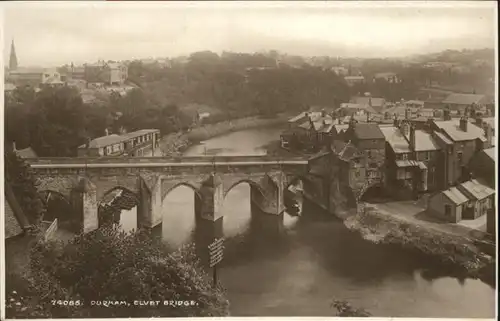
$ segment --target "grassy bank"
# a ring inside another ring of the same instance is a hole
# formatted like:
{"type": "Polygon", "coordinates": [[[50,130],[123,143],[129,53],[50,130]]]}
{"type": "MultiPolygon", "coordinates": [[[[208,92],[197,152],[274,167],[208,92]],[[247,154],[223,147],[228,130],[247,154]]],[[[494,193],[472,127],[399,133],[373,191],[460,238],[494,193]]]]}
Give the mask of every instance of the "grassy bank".
{"type": "Polygon", "coordinates": [[[164,155],[173,156],[178,156],[191,145],[214,137],[237,131],[255,128],[277,126],[285,123],[291,115],[285,114],[281,114],[276,117],[272,118],[249,117],[227,121],[223,121],[215,124],[208,124],[193,129],[189,132],[183,133],[176,133],[163,136],[160,143],[160,147],[164,155]]]}
{"type": "Polygon", "coordinates": [[[485,241],[435,230],[407,221],[372,210],[368,209],[363,213],[349,217],[343,221],[348,229],[359,232],[363,238],[375,243],[388,244],[395,244],[411,250],[426,254],[453,268],[454,273],[460,276],[478,278],[490,285],[495,286],[495,253],[491,246],[485,241]]]}

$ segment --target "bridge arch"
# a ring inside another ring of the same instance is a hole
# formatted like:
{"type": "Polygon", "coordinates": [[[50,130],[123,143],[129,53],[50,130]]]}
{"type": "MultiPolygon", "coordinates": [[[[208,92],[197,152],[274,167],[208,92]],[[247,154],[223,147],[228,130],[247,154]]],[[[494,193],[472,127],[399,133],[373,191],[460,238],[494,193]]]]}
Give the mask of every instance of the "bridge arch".
{"type": "Polygon", "coordinates": [[[265,191],[263,187],[261,186],[261,182],[250,178],[242,178],[230,183],[227,187],[224,187],[223,196],[224,200],[226,197],[233,188],[243,183],[247,183],[251,188],[255,188],[263,195],[265,195],[265,191]]]}
{"type": "Polygon", "coordinates": [[[381,197],[385,196],[386,191],[385,190],[383,184],[379,182],[375,182],[375,183],[365,185],[359,193],[357,198],[359,203],[360,202],[364,202],[374,198],[381,197]]]}
{"type": "Polygon", "coordinates": [[[125,231],[136,230],[138,227],[138,218],[137,211],[139,203],[139,196],[128,188],[121,186],[115,186],[104,193],[102,198],[98,202],[98,225],[101,226],[109,223],[120,224],[125,231]],[[121,191],[121,193],[114,194],[115,191],[121,191]],[[106,197],[111,196],[109,200],[106,197]]]}
{"type": "Polygon", "coordinates": [[[179,182],[171,186],[166,187],[164,193],[162,190],[162,203],[163,203],[169,194],[171,192],[181,186],[184,186],[189,188],[194,192],[196,197],[200,197],[201,199],[201,193],[200,195],[199,187],[192,183],[187,181],[183,182],[179,182]]]}
{"type": "Polygon", "coordinates": [[[63,194],[57,191],[51,190],[45,190],[37,192],[44,206],[45,210],[42,220],[47,221],[52,221],[57,218],[59,223],[63,222],[67,222],[76,218],[72,216],[73,212],[73,208],[72,210],[70,199],[63,194]]]}

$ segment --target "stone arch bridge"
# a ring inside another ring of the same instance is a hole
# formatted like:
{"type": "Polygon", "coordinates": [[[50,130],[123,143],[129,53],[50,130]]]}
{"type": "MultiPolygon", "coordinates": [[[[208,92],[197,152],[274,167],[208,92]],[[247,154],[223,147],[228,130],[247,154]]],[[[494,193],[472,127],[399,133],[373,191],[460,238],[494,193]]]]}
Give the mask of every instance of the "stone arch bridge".
{"type": "Polygon", "coordinates": [[[157,157],[81,158],[38,158],[27,160],[38,179],[38,191],[54,191],[65,197],[72,207],[82,225],[82,232],[88,232],[98,228],[97,206],[107,193],[118,188],[128,189],[138,197],[138,228],[153,228],[162,222],[161,206],[163,200],[170,191],[181,185],[190,186],[195,192],[195,213],[200,225],[206,225],[212,239],[222,233],[222,215],[220,210],[226,195],[234,186],[242,182],[247,182],[251,187],[251,202],[264,214],[264,225],[274,225],[282,223],[284,208],[284,191],[290,184],[299,179],[303,181],[305,198],[331,212],[335,212],[336,201],[342,193],[340,174],[334,170],[335,157],[329,152],[309,158],[302,157],[282,158],[263,156],[234,156],[161,158],[157,157]]]}

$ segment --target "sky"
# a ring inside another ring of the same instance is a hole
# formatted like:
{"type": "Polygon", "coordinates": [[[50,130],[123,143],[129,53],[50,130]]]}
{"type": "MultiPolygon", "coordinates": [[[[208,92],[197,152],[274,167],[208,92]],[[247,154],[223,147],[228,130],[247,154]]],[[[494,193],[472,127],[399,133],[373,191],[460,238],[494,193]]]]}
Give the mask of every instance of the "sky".
{"type": "Polygon", "coordinates": [[[367,2],[291,2],[268,3],[264,2],[208,3],[153,3],[107,2],[96,1],[84,3],[58,2],[54,3],[2,2],[4,61],[8,62],[11,42],[14,38],[19,66],[54,66],[63,64],[93,62],[99,59],[110,60],[138,59],[152,57],[172,57],[202,50],[248,52],[275,50],[291,54],[309,56],[376,57],[392,57],[435,52],[447,49],[454,49],[495,47],[496,31],[496,2],[470,2],[460,1],[404,3],[400,1],[371,3],[367,2]]]}

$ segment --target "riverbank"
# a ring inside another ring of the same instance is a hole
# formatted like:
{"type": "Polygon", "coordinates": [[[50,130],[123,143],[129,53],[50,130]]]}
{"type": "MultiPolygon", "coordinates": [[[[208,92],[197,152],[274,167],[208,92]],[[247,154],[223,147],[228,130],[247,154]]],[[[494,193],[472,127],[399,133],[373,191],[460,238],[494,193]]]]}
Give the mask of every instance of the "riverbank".
{"type": "Polygon", "coordinates": [[[164,156],[179,156],[188,148],[192,145],[208,139],[233,132],[238,131],[262,127],[280,126],[286,123],[290,116],[289,114],[280,114],[273,118],[262,118],[257,116],[225,121],[214,124],[209,124],[194,128],[191,131],[183,133],[175,133],[163,136],[160,142],[160,148],[164,156]]]}
{"type": "Polygon", "coordinates": [[[349,230],[358,232],[364,239],[374,243],[398,245],[410,250],[426,254],[439,261],[452,270],[457,276],[474,278],[479,279],[491,286],[495,286],[495,247],[485,239],[451,233],[438,228],[434,228],[392,215],[367,207],[365,211],[345,219],[344,224],[349,230]]]}

